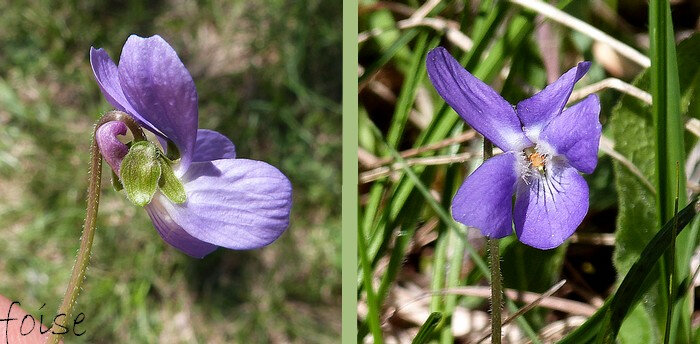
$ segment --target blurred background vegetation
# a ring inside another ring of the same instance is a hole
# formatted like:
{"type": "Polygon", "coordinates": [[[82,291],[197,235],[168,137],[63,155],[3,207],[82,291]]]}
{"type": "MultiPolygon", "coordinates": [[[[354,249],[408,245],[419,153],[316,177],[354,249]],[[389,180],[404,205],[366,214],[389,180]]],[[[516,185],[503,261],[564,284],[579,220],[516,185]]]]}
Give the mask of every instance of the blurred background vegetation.
{"type": "Polygon", "coordinates": [[[145,212],[129,203],[123,195],[112,190],[108,176],[104,178],[98,227],[91,264],[76,310],[86,313],[85,336],[66,338],[67,342],[274,342],[334,343],[340,332],[340,132],[341,2],[276,0],[260,2],[218,0],[202,1],[4,1],[0,3],[0,212],[0,294],[19,301],[29,313],[52,318],[65,289],[76,252],[84,216],[89,143],[93,124],[108,107],[93,78],[89,62],[89,46],[103,47],[117,61],[123,44],[130,34],[163,36],[175,49],[194,78],[199,93],[200,127],[217,130],[234,140],[240,157],[267,161],[282,170],[294,184],[294,203],[291,228],[278,241],[264,249],[246,252],[221,249],[202,260],[192,259],[167,245],[154,230],[145,212]]]}

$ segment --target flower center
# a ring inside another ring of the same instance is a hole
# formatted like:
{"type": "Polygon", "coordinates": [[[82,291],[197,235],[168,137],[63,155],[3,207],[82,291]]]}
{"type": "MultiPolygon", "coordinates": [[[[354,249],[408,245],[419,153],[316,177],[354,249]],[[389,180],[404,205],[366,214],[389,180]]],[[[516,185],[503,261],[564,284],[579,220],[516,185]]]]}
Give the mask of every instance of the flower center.
{"type": "Polygon", "coordinates": [[[533,147],[529,147],[524,150],[524,153],[527,159],[529,166],[537,170],[540,174],[545,175],[545,169],[547,161],[548,155],[537,152],[533,147]]]}
{"type": "Polygon", "coordinates": [[[540,167],[544,167],[546,161],[546,157],[543,155],[539,153],[535,152],[536,153],[531,153],[528,157],[528,159],[533,167],[540,168],[540,167]]]}

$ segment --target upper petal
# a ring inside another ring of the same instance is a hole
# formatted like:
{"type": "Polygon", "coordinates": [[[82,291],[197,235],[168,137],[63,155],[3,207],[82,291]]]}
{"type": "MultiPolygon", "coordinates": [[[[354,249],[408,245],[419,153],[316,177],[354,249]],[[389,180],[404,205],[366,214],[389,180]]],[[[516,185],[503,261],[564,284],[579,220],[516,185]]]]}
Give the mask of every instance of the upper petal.
{"type": "Polygon", "coordinates": [[[163,210],[190,235],[204,242],[232,249],[250,249],[262,247],[272,242],[280,236],[288,226],[292,200],[292,193],[290,181],[276,168],[264,162],[244,159],[221,159],[208,162],[193,163],[182,178],[187,196],[187,201],[182,204],[174,204],[165,200],[161,200],[163,210]]]}
{"type": "Polygon", "coordinates": [[[192,162],[202,162],[220,159],[232,159],[236,157],[235,145],[225,136],[218,132],[206,129],[198,129],[197,137],[192,162]]]}
{"type": "Polygon", "coordinates": [[[489,86],[468,72],[442,47],[437,47],[428,53],[426,64],[429,77],[436,90],[449,105],[471,126],[504,151],[517,151],[532,145],[523,132],[520,121],[511,105],[489,86]]]}
{"type": "Polygon", "coordinates": [[[138,122],[149,130],[158,133],[149,122],[138,114],[127,100],[123,92],[119,79],[117,66],[103,48],[95,49],[91,46],[90,55],[90,61],[94,76],[102,93],[110,104],[115,108],[131,115],[138,122]]]}
{"type": "Polygon", "coordinates": [[[123,47],[118,68],[119,81],[126,98],[136,112],[176,145],[180,152],[182,166],[186,169],[191,161],[197,134],[198,117],[197,96],[195,85],[189,73],[171,46],[159,36],[144,38],[131,35],[123,47]]]}
{"type": "Polygon", "coordinates": [[[108,102],[114,107],[119,110],[127,113],[134,112],[124,95],[119,82],[118,69],[116,65],[103,48],[97,49],[91,46],[90,53],[90,61],[94,76],[100,89],[108,102]]]}
{"type": "Polygon", "coordinates": [[[602,127],[599,121],[600,105],[598,97],[594,95],[590,95],[582,101],[568,108],[559,116],[555,117],[541,133],[540,138],[555,149],[557,153],[565,156],[571,166],[585,173],[592,173],[597,165],[598,149],[602,127]]]}
{"type": "Polygon", "coordinates": [[[145,208],[160,236],[169,244],[190,256],[197,258],[201,258],[216,250],[218,246],[204,242],[191,236],[171,218],[168,212],[164,210],[164,206],[165,202],[171,202],[158,191],[152,201],[145,208]]]}
{"type": "Polygon", "coordinates": [[[492,238],[500,238],[512,234],[512,198],[518,178],[515,165],[516,157],[514,153],[508,152],[488,159],[468,177],[459,189],[452,202],[452,215],[456,221],[479,229],[483,235],[492,238]]]}
{"type": "Polygon", "coordinates": [[[583,77],[588,70],[591,64],[590,62],[581,62],[575,67],[571,69],[564,74],[557,80],[530,98],[524,100],[517,104],[516,111],[530,139],[536,138],[541,130],[545,127],[550,120],[561,113],[574,87],[575,83],[583,77]]]}
{"type": "Polygon", "coordinates": [[[514,214],[515,229],[520,241],[530,246],[541,249],[550,249],[561,245],[567,238],[571,236],[582,221],[588,209],[588,201],[589,190],[585,181],[575,168],[568,166],[560,166],[547,177],[535,177],[529,180],[529,184],[522,182],[518,183],[514,214]]]}

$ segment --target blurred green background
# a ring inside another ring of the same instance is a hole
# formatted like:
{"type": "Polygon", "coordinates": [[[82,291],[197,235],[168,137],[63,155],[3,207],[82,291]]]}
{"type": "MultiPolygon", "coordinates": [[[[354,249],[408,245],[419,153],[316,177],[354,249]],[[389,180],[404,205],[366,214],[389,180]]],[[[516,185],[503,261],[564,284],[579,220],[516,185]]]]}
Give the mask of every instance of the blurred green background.
{"type": "Polygon", "coordinates": [[[109,107],[93,78],[89,62],[89,46],[102,47],[116,60],[127,37],[133,33],[143,36],[160,34],[173,46],[193,76],[199,93],[200,127],[221,131],[235,142],[240,157],[267,161],[282,170],[295,185],[291,227],[276,243],[257,251],[233,251],[221,249],[202,260],[192,259],[167,245],[157,234],[145,213],[112,189],[106,172],[92,260],[76,310],[86,314],[84,337],[67,337],[66,342],[273,342],[334,343],[340,335],[340,186],[341,2],[276,0],[263,2],[233,1],[54,1],[0,2],[0,236],[0,294],[22,302],[22,307],[37,317],[52,318],[66,287],[75,256],[84,217],[89,144],[93,124],[109,107]]]}

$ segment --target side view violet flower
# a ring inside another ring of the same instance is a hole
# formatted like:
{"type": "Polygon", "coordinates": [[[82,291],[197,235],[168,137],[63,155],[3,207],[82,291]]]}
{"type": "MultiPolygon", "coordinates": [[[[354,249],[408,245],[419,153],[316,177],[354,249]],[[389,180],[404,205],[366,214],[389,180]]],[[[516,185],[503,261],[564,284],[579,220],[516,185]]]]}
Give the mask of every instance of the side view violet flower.
{"type": "Polygon", "coordinates": [[[90,59],[94,75],[105,98],[115,108],[130,115],[141,126],[156,135],[165,153],[148,141],[135,142],[128,146],[117,139],[117,135],[125,135],[128,129],[124,123],[116,121],[106,123],[97,130],[96,137],[101,153],[116,175],[124,179],[128,155],[137,148],[147,156],[153,157],[151,171],[159,171],[156,177],[160,190],[154,185],[150,196],[135,203],[145,203],[145,208],[160,236],[172,246],[193,257],[203,257],[219,247],[234,249],[253,249],[268,245],[279,237],[288,226],[292,199],[291,183],[278,169],[264,162],[237,158],[234,143],[218,132],[198,128],[198,96],[192,77],[171,46],[159,36],[144,38],[133,35],[124,43],[118,67],[104,50],[91,48],[90,59]]]}
{"type": "Polygon", "coordinates": [[[590,62],[582,62],[564,74],[556,81],[530,98],[522,101],[514,107],[486,84],[469,73],[442,46],[430,51],[427,57],[427,68],[430,79],[439,94],[467,123],[504,152],[487,160],[468,177],[459,189],[452,202],[452,214],[456,221],[479,229],[488,238],[501,238],[512,234],[512,222],[520,241],[535,248],[550,249],[561,245],[579,226],[588,210],[589,188],[580,173],[592,173],[596,166],[601,127],[599,120],[600,105],[597,95],[591,95],[571,107],[564,109],[575,83],[580,80],[590,67],[590,62]]]}

